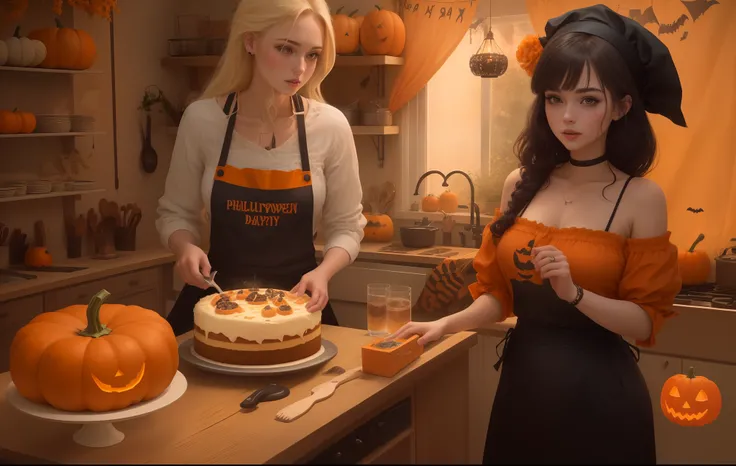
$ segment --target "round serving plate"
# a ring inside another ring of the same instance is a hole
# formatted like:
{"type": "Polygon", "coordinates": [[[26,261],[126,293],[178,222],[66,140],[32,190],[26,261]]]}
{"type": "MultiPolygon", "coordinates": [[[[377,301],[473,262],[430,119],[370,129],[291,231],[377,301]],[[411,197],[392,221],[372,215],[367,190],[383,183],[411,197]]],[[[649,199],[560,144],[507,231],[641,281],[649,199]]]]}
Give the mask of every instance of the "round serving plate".
{"type": "Polygon", "coordinates": [[[287,363],[268,365],[237,365],[221,363],[205,358],[194,351],[193,342],[193,337],[180,343],[179,348],[179,358],[203,370],[224,374],[243,376],[259,376],[278,375],[292,373],[301,371],[321,365],[332,359],[337,353],[337,348],[335,344],[323,338],[321,341],[322,345],[320,350],[315,354],[303,359],[287,363]]]}

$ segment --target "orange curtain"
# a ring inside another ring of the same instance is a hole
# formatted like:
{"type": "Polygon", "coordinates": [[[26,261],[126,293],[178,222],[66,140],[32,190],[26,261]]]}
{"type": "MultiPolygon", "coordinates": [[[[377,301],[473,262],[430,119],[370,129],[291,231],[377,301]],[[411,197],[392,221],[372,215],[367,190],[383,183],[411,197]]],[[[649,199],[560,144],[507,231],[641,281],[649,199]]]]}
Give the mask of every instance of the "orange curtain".
{"type": "Polygon", "coordinates": [[[733,24],[736,17],[736,1],[624,0],[585,1],[581,0],[525,0],[534,31],[543,36],[546,21],[569,10],[600,3],[643,24],[669,48],[680,77],[683,89],[683,112],[689,128],[680,128],[659,115],[649,115],[658,141],[657,163],[649,176],[662,187],[667,197],[669,226],[672,233],[672,241],[680,248],[688,249],[700,232],[704,233],[706,240],[697,247],[708,251],[711,257],[728,245],[730,238],[736,237],[736,66],[736,28],[733,24]],[[704,209],[699,213],[693,213],[687,208],[704,209]]]}
{"type": "Polygon", "coordinates": [[[404,65],[392,88],[389,104],[390,112],[396,112],[412,99],[422,89],[445,62],[461,41],[474,19],[479,0],[407,0],[401,3],[403,8],[402,16],[406,30],[406,42],[404,52],[404,65]]]}

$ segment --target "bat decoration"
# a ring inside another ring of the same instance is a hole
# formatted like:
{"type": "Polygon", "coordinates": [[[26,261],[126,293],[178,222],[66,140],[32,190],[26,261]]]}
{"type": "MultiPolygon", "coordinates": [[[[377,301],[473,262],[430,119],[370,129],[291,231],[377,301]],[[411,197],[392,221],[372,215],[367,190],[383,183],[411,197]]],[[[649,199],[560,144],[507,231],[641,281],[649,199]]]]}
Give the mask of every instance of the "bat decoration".
{"type": "Polygon", "coordinates": [[[658,34],[671,34],[678,31],[685,23],[689,18],[686,14],[682,14],[679,18],[672,23],[666,24],[668,23],[663,23],[659,25],[658,34]]]}
{"type": "Polygon", "coordinates": [[[703,212],[704,212],[704,209],[700,208],[696,208],[688,207],[687,210],[688,211],[692,212],[696,214],[703,212]]]}
{"type": "Polygon", "coordinates": [[[688,36],[688,31],[684,31],[683,34],[680,39],[681,41],[686,39],[688,36]]]}
{"type": "Polygon", "coordinates": [[[629,9],[629,18],[639,23],[643,26],[645,26],[650,23],[660,24],[656,16],[652,7],[651,6],[647,8],[642,12],[640,9],[629,9]]]}
{"type": "Polygon", "coordinates": [[[687,9],[694,22],[700,17],[711,7],[720,3],[716,0],[701,0],[687,1],[681,0],[681,2],[687,9]]]}

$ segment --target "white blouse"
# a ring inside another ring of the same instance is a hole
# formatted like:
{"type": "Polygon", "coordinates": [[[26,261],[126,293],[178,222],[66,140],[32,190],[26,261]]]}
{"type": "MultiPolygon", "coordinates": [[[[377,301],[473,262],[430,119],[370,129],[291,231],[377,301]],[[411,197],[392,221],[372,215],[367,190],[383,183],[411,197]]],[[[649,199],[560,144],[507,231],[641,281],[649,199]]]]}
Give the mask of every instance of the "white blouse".
{"type": "MultiPolygon", "coordinates": [[[[356,149],[351,128],[344,114],[330,105],[309,99],[305,122],[314,200],[313,229],[315,233],[319,226],[326,240],[325,251],[333,247],[341,247],[349,253],[352,263],[359,252],[366,220],[362,213],[362,193],[356,149]]],[[[163,245],[168,246],[169,237],[175,230],[184,229],[190,231],[199,243],[201,239],[200,228],[204,206],[206,218],[210,218],[210,195],[228,120],[215,98],[194,101],[186,109],[180,123],[167,177],[164,194],[159,200],[156,224],[163,245]]],[[[297,132],[280,146],[269,151],[234,132],[227,163],[233,167],[285,171],[301,169],[299,146],[297,132]]]]}

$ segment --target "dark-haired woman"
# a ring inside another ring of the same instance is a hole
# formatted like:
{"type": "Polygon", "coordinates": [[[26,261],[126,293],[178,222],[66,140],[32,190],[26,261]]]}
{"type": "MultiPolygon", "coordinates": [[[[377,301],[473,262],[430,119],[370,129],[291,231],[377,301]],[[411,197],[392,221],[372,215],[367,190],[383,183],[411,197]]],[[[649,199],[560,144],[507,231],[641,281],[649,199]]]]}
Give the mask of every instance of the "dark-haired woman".
{"type": "Polygon", "coordinates": [[[532,71],[531,87],[536,96],[527,127],[516,143],[521,168],[510,174],[504,185],[500,211],[484,232],[483,243],[474,261],[478,281],[469,287],[475,301],[464,311],[430,323],[409,322],[392,337],[420,334],[422,345],[447,334],[474,328],[515,315],[518,322],[506,337],[497,367],[503,365],[487,434],[484,463],[656,463],[652,403],[638,365],[638,350],[624,339],[634,340],[640,345],[651,345],[670,311],[680,285],[676,249],[669,241],[665,197],[656,183],[642,177],[652,165],[657,144],[645,112],[661,114],[684,127],[679,78],[666,46],[644,28],[602,5],[571,11],[547,22],[541,55],[532,71]]]}

